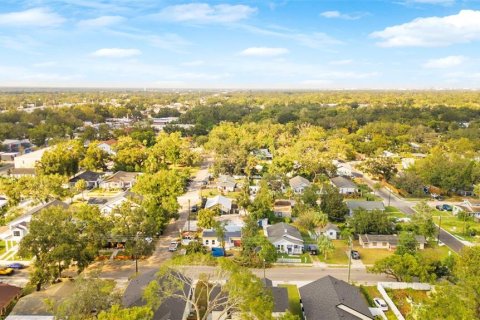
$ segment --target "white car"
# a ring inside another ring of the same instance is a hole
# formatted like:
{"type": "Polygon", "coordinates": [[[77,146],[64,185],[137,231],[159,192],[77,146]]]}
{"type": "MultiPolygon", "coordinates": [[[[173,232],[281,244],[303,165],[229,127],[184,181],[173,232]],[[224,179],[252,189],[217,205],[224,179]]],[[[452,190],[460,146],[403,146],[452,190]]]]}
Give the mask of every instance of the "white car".
{"type": "Polygon", "coordinates": [[[179,244],[177,241],[172,241],[169,246],[168,250],[171,252],[177,251],[179,244]]]}
{"type": "Polygon", "coordinates": [[[387,304],[383,299],[379,298],[374,298],[373,301],[376,307],[382,310],[383,311],[388,311],[388,309],[389,309],[387,304]]]}

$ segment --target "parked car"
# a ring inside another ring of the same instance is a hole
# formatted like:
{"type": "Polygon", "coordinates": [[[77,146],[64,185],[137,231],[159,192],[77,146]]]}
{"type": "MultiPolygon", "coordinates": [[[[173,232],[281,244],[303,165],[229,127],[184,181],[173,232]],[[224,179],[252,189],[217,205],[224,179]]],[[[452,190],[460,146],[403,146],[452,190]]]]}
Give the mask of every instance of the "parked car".
{"type": "Polygon", "coordinates": [[[377,297],[373,299],[375,306],[383,311],[388,311],[388,306],[384,300],[380,298],[377,297]]]}
{"type": "Polygon", "coordinates": [[[8,265],[7,264],[7,268],[16,269],[24,269],[26,266],[20,263],[13,263],[8,265]]]}
{"type": "Polygon", "coordinates": [[[14,269],[10,268],[0,268],[0,276],[4,275],[9,276],[13,274],[14,273],[14,269]]]}
{"type": "Polygon", "coordinates": [[[454,208],[450,205],[446,204],[440,204],[442,205],[437,205],[436,208],[437,210],[442,211],[452,211],[453,209],[454,208]]]}
{"type": "Polygon", "coordinates": [[[167,249],[171,252],[173,252],[177,251],[179,246],[179,242],[177,241],[172,241],[171,243],[170,241],[169,249],[167,249]]]}
{"type": "Polygon", "coordinates": [[[351,254],[352,259],[357,260],[361,259],[360,258],[360,254],[357,250],[353,250],[352,249],[351,254]]]}
{"type": "Polygon", "coordinates": [[[196,205],[192,205],[191,210],[192,213],[194,213],[198,211],[198,206],[196,205]]]}

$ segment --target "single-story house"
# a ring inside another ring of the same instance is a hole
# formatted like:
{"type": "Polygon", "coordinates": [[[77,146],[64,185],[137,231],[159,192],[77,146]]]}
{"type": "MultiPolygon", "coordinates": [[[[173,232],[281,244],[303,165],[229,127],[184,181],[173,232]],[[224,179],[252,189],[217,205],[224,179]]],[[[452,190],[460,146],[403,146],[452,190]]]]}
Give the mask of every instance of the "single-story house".
{"type": "Polygon", "coordinates": [[[218,179],[217,188],[220,191],[228,192],[232,192],[235,191],[235,188],[237,184],[235,180],[232,176],[224,175],[220,175],[218,179]]]}
{"type": "Polygon", "coordinates": [[[100,188],[107,189],[129,189],[135,184],[137,176],[141,173],[135,172],[118,171],[110,176],[105,178],[100,184],[100,188]]]}
{"type": "Polygon", "coordinates": [[[375,211],[373,210],[385,211],[385,207],[382,201],[375,201],[355,200],[350,200],[345,202],[350,212],[350,215],[353,215],[354,211],[362,209],[368,211],[375,211]]]}
{"type": "Polygon", "coordinates": [[[263,160],[269,160],[267,161],[273,160],[273,156],[271,152],[266,148],[261,148],[263,149],[259,149],[255,150],[252,152],[258,159],[263,160]]]}
{"type": "Polygon", "coordinates": [[[283,316],[289,309],[289,304],[288,289],[285,287],[277,287],[273,286],[273,282],[267,278],[261,279],[264,284],[264,287],[272,293],[273,301],[274,304],[272,314],[273,318],[277,319],[283,316]]]}
{"type": "Polygon", "coordinates": [[[303,253],[304,241],[298,229],[291,225],[283,222],[268,226],[264,229],[265,235],[268,239],[277,249],[281,253],[292,254],[297,255],[303,253]]]}
{"type": "Polygon", "coordinates": [[[291,188],[295,194],[302,194],[306,188],[310,187],[311,186],[311,182],[305,178],[301,176],[295,176],[289,180],[289,184],[291,188]]]}
{"type": "Polygon", "coordinates": [[[91,189],[99,187],[100,184],[102,180],[102,175],[103,177],[104,173],[98,172],[88,171],[84,171],[69,180],[69,185],[70,187],[74,187],[77,182],[81,180],[85,181],[87,185],[87,189],[91,189]]]}
{"type": "Polygon", "coordinates": [[[335,177],[330,179],[332,185],[336,187],[339,191],[340,194],[348,195],[355,194],[359,192],[358,186],[351,180],[345,177],[341,176],[340,176],[335,177]]]}
{"type": "Polygon", "coordinates": [[[13,159],[21,153],[18,152],[0,152],[0,160],[2,161],[11,162],[15,160],[13,159]]]}
{"type": "Polygon", "coordinates": [[[274,214],[278,217],[289,217],[289,219],[292,215],[292,210],[295,204],[295,200],[281,199],[277,199],[276,201],[275,199],[273,210],[274,214]]]}
{"type": "Polygon", "coordinates": [[[303,314],[305,320],[367,320],[374,319],[369,309],[368,303],[358,287],[351,285],[344,281],[335,278],[331,276],[327,276],[310,283],[299,288],[300,298],[303,314]]]}
{"type": "Polygon", "coordinates": [[[71,296],[74,290],[74,281],[68,279],[52,285],[45,290],[40,291],[36,291],[21,298],[18,301],[9,315],[5,320],[53,320],[54,316],[49,305],[46,302],[47,299],[58,303],[63,301],[67,297],[71,296]]]}
{"type": "MultiPolygon", "coordinates": [[[[398,244],[399,240],[398,235],[376,235],[364,234],[359,236],[359,243],[363,248],[376,249],[382,249],[395,250],[398,244]]],[[[415,238],[418,243],[418,249],[423,250],[427,242],[424,236],[420,235],[416,235],[415,238]]]]}
{"type": "Polygon", "coordinates": [[[457,204],[452,206],[452,212],[455,216],[462,212],[468,213],[469,215],[473,217],[477,220],[480,219],[480,202],[479,200],[469,199],[465,199],[461,204],[457,204]]]}
{"type": "Polygon", "coordinates": [[[352,167],[348,164],[338,160],[333,160],[332,163],[336,168],[336,175],[339,176],[344,176],[349,177],[353,176],[353,174],[352,167]]]}
{"type": "Polygon", "coordinates": [[[35,169],[37,164],[41,159],[44,153],[50,149],[51,148],[45,148],[38,150],[18,156],[14,158],[14,168],[18,169],[23,168],[31,169],[35,169]]]}
{"type": "MultiPolygon", "coordinates": [[[[130,191],[125,191],[112,198],[102,198],[104,199],[101,203],[97,204],[101,213],[107,215],[111,213],[114,209],[122,205],[123,203],[128,202],[130,203],[132,208],[135,207],[139,207],[141,202],[143,198],[141,195],[134,193],[130,191]]],[[[96,198],[99,199],[101,198],[96,198]]],[[[93,204],[95,203],[90,203],[93,204]]]]}
{"type": "MultiPolygon", "coordinates": [[[[217,247],[221,247],[221,243],[217,235],[216,230],[212,229],[205,229],[202,233],[202,242],[204,246],[211,248],[217,247]]],[[[231,231],[226,230],[224,234],[225,248],[228,249],[235,247],[241,247],[241,230],[231,231]]]]}
{"type": "MultiPolygon", "coordinates": [[[[158,279],[156,276],[157,270],[152,270],[141,274],[130,282],[126,289],[122,298],[122,305],[125,307],[144,306],[146,302],[143,298],[143,292],[146,287],[152,280],[156,279],[161,287],[164,281],[166,281],[165,277],[158,279]]],[[[184,299],[171,295],[167,297],[162,297],[161,302],[157,309],[154,312],[153,320],[185,320],[188,318],[192,308],[184,299]]],[[[191,297],[193,293],[193,281],[187,277],[181,274],[177,276],[173,275],[170,276],[183,279],[182,280],[183,287],[174,293],[182,296],[191,297]]]]}
{"type": "Polygon", "coordinates": [[[8,175],[13,178],[18,178],[26,176],[35,176],[36,174],[36,169],[34,168],[13,168],[8,170],[8,175]]]}
{"type": "Polygon", "coordinates": [[[31,148],[32,146],[31,142],[27,139],[20,139],[22,140],[16,139],[7,139],[2,142],[2,150],[6,150],[8,152],[20,152],[23,148],[23,150],[31,148]]]}
{"type": "Polygon", "coordinates": [[[207,209],[213,209],[217,208],[220,210],[221,214],[229,214],[233,213],[233,200],[229,198],[220,195],[210,198],[208,198],[206,202],[204,207],[207,209]]]}
{"type": "Polygon", "coordinates": [[[340,230],[336,225],[329,222],[325,226],[320,228],[320,227],[315,229],[316,236],[319,237],[320,235],[324,235],[333,240],[339,239],[340,235],[340,230]]]}
{"type": "Polygon", "coordinates": [[[4,316],[5,315],[9,308],[15,300],[19,299],[22,293],[22,288],[4,283],[0,283],[0,316],[4,316]]]}

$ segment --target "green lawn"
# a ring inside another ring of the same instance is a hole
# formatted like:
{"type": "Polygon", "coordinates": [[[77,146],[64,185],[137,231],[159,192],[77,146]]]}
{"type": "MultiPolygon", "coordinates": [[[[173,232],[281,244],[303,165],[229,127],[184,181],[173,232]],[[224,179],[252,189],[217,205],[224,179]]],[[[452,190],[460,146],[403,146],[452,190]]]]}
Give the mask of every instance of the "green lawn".
{"type": "Polygon", "coordinates": [[[5,243],[4,241],[0,241],[0,255],[4,253],[5,251],[5,243]]]}
{"type": "Polygon", "coordinates": [[[331,240],[334,244],[335,248],[335,250],[327,255],[327,260],[324,259],[324,255],[320,254],[318,256],[319,260],[328,264],[344,265],[348,265],[348,254],[347,256],[348,245],[345,241],[341,240],[331,240]]]}
{"type": "Polygon", "coordinates": [[[442,228],[446,230],[456,236],[460,238],[471,242],[480,243],[480,235],[475,236],[466,235],[464,232],[466,226],[470,226],[470,228],[476,229],[478,234],[480,234],[480,223],[473,221],[473,219],[467,219],[466,224],[465,221],[454,216],[450,213],[446,212],[442,212],[436,211],[434,214],[434,221],[437,225],[440,224],[442,228]],[[440,216],[441,218],[441,223],[440,222],[440,216]]]}
{"type": "Polygon", "coordinates": [[[309,253],[305,253],[301,255],[290,255],[282,253],[280,254],[278,254],[278,258],[295,259],[301,259],[301,263],[312,263],[312,259],[309,253]]]}
{"type": "Polygon", "coordinates": [[[407,217],[407,215],[402,212],[397,208],[392,206],[386,206],[385,208],[385,212],[389,214],[390,217],[396,218],[400,218],[407,217]]]}
{"type": "Polygon", "coordinates": [[[353,249],[359,251],[362,262],[366,265],[373,265],[376,261],[387,257],[393,254],[394,252],[395,251],[390,251],[386,249],[367,249],[363,248],[359,245],[358,241],[354,241],[353,249]]]}
{"type": "Polygon", "coordinates": [[[300,319],[303,319],[303,314],[301,309],[300,300],[300,295],[298,289],[296,285],[289,285],[285,284],[283,285],[279,285],[279,287],[283,287],[287,288],[288,292],[289,304],[289,308],[291,313],[300,317],[300,319]]]}
{"type": "Polygon", "coordinates": [[[455,254],[455,252],[445,245],[446,246],[439,246],[435,245],[432,247],[427,247],[423,250],[419,250],[419,254],[428,259],[442,260],[449,256],[451,254],[455,254]]]}

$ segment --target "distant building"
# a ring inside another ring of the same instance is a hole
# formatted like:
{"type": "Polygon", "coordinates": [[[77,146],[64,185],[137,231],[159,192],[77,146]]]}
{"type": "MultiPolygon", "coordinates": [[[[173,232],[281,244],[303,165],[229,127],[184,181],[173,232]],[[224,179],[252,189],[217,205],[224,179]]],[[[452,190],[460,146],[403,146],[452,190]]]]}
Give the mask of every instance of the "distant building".
{"type": "Polygon", "coordinates": [[[135,184],[137,176],[141,174],[137,172],[132,172],[118,171],[110,176],[105,178],[100,184],[100,188],[107,189],[121,189],[125,190],[131,188],[135,184]]]}
{"type": "Polygon", "coordinates": [[[9,308],[13,303],[16,300],[21,296],[22,292],[22,288],[4,283],[0,283],[0,316],[5,316],[9,308]]]}
{"type": "Polygon", "coordinates": [[[277,199],[279,200],[275,200],[274,205],[273,211],[276,217],[288,217],[290,218],[292,215],[292,210],[295,204],[295,200],[281,199],[277,199]]]}
{"type": "Polygon", "coordinates": [[[32,146],[31,142],[27,139],[20,139],[22,140],[16,139],[7,139],[2,142],[2,150],[4,150],[8,152],[19,152],[23,150],[29,150],[32,146]]]}
{"type": "Polygon", "coordinates": [[[340,235],[340,230],[336,225],[331,223],[327,223],[324,227],[320,227],[315,229],[315,233],[317,237],[323,235],[327,237],[332,240],[334,240],[339,239],[340,235]]]}
{"type": "Polygon", "coordinates": [[[51,148],[44,148],[39,150],[35,151],[22,155],[20,155],[14,158],[14,169],[12,169],[10,173],[12,176],[29,175],[35,175],[35,170],[37,163],[41,161],[43,154],[51,148]]]}
{"type": "Polygon", "coordinates": [[[217,185],[217,189],[220,191],[227,192],[234,192],[237,184],[235,178],[231,176],[227,175],[220,175],[218,179],[217,185]]]}
{"type": "Polygon", "coordinates": [[[81,180],[85,181],[87,185],[87,189],[98,188],[102,180],[102,178],[105,173],[99,172],[88,171],[84,171],[69,180],[69,185],[70,187],[74,187],[77,182],[81,180]]]}
{"type": "Polygon", "coordinates": [[[113,150],[113,146],[117,143],[117,140],[113,139],[111,139],[99,143],[97,147],[110,155],[114,155],[117,153],[113,150]]]}
{"type": "Polygon", "coordinates": [[[298,255],[303,253],[304,241],[298,229],[293,226],[286,223],[279,223],[272,225],[265,227],[265,234],[269,241],[276,247],[278,251],[282,253],[298,255]]]}
{"type": "MultiPolygon", "coordinates": [[[[217,247],[221,247],[221,242],[217,234],[216,230],[212,229],[205,229],[202,233],[202,242],[204,246],[211,248],[217,247]]],[[[242,235],[241,230],[231,231],[226,230],[224,234],[225,249],[230,249],[234,247],[241,247],[241,239],[242,235]]]]}
{"type": "Polygon", "coordinates": [[[356,210],[364,209],[362,210],[370,211],[377,210],[381,211],[385,211],[385,207],[382,201],[375,201],[355,200],[350,200],[345,202],[349,210],[351,216],[356,210]]]}
{"type": "Polygon", "coordinates": [[[229,198],[219,195],[211,198],[208,198],[205,204],[205,208],[208,209],[216,209],[218,208],[220,210],[221,214],[230,214],[234,212],[233,204],[233,200],[229,198]]]}

